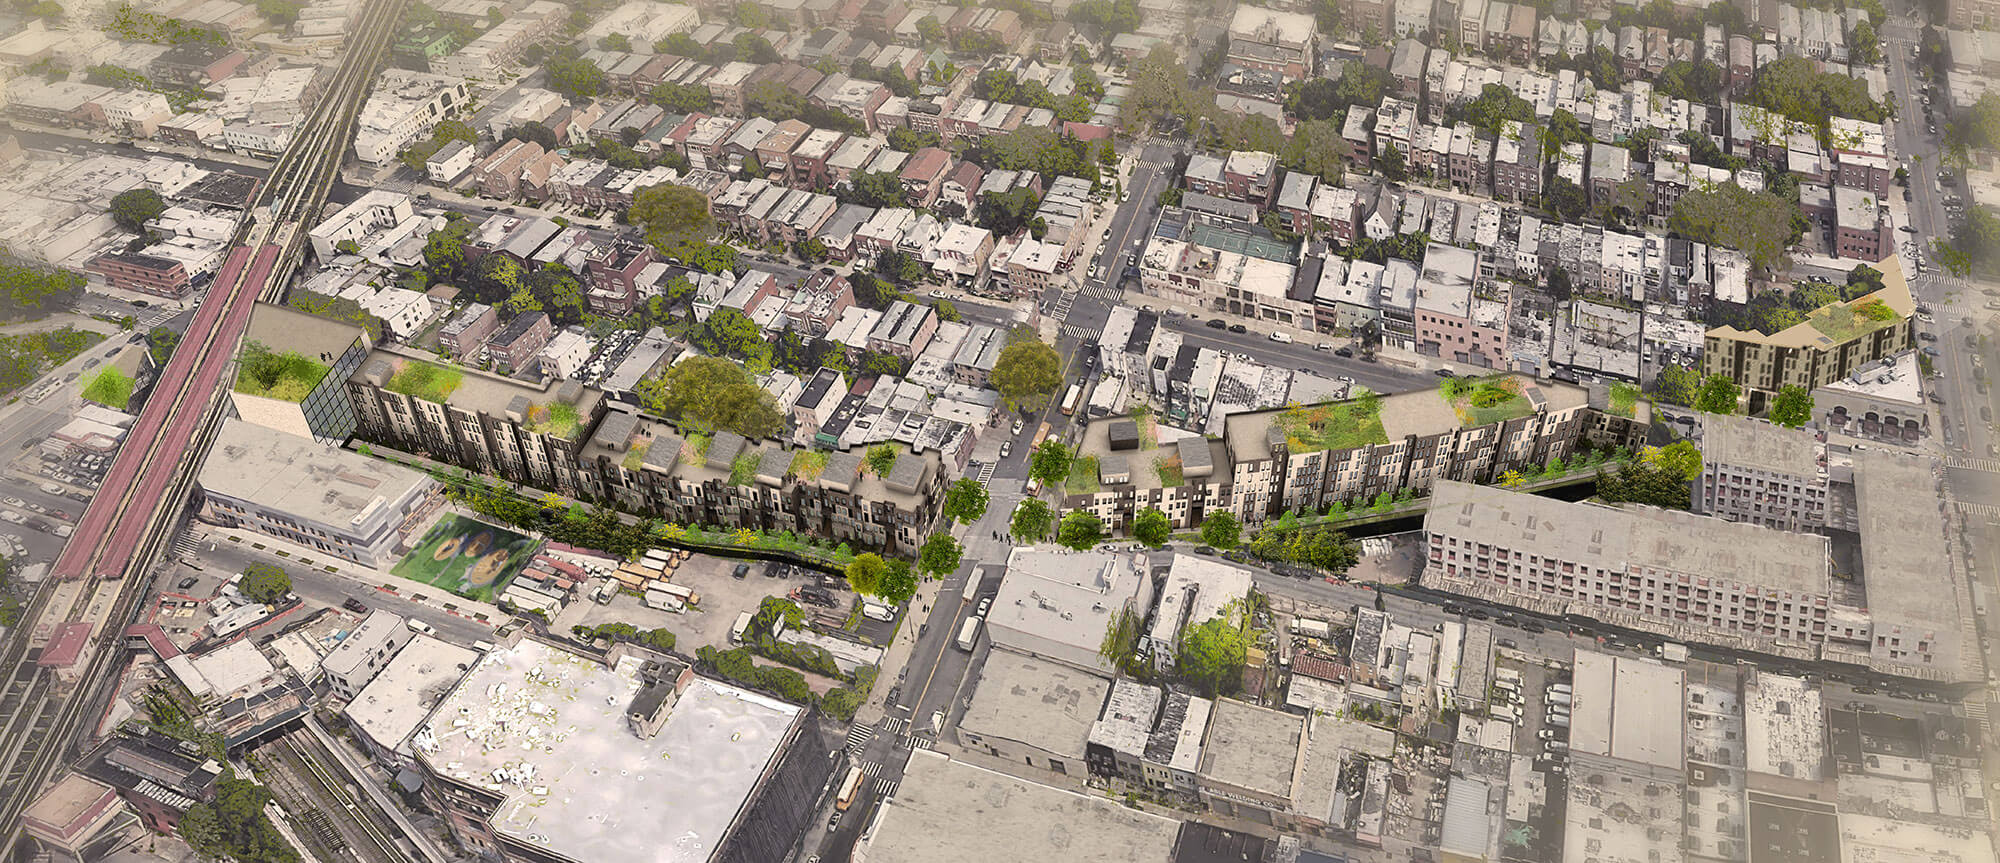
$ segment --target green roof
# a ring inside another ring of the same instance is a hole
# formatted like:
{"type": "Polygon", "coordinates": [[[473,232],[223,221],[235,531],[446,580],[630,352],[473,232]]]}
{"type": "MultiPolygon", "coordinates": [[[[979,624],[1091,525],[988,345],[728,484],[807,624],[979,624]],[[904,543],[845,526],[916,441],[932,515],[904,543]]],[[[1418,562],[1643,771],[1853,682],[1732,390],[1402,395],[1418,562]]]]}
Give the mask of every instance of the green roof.
{"type": "Polygon", "coordinates": [[[1808,316],[1806,322],[1821,333],[1836,342],[1845,342],[1867,333],[1893,325],[1902,317],[1872,294],[1850,303],[1833,303],[1815,310],[1808,316]]]}
{"type": "Polygon", "coordinates": [[[1296,454],[1332,449],[1347,449],[1389,442],[1380,417],[1379,402],[1373,396],[1359,399],[1308,406],[1295,405],[1274,415],[1271,422],[1285,433],[1289,449],[1296,454]]]}
{"type": "Polygon", "coordinates": [[[436,403],[444,403],[458,387],[464,378],[462,369],[413,360],[408,360],[398,369],[385,386],[389,391],[436,403]]]}

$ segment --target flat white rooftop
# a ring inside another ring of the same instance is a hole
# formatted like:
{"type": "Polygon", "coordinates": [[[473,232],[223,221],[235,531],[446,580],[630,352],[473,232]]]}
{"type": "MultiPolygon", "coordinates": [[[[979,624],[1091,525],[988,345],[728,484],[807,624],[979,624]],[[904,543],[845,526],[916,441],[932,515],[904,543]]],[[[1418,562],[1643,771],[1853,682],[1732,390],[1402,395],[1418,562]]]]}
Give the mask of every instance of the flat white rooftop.
{"type": "Polygon", "coordinates": [[[855,859],[876,863],[996,863],[1020,861],[1047,863],[1163,863],[1172,859],[1180,822],[1126,807],[1101,796],[1087,796],[962,763],[934,751],[913,752],[894,799],[885,803],[867,841],[856,849],[855,859]]]}
{"type": "Polygon", "coordinates": [[[526,639],[486,654],[455,692],[441,704],[411,744],[435,772],[505,796],[490,820],[495,832],[572,860],[668,863],[698,863],[709,860],[765,769],[778,754],[802,708],[705,678],[698,678],[683,691],[658,735],[642,741],[630,729],[626,712],[640,686],[641,659],[627,656],[616,668],[526,639]]]}

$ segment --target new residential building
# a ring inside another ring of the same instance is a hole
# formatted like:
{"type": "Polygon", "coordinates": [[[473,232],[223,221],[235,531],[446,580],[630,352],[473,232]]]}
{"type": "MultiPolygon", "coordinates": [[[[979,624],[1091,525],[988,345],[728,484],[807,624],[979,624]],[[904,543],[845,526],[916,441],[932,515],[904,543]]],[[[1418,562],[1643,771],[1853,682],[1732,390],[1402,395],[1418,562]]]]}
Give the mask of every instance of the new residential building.
{"type": "Polygon", "coordinates": [[[1788,531],[1814,531],[1827,525],[1828,472],[1825,446],[1816,431],[1785,428],[1760,420],[1728,415],[1703,414],[1702,456],[1704,469],[1694,485],[1693,504],[1697,512],[1788,531]]]}
{"type": "Polygon", "coordinates": [[[1811,312],[1805,321],[1771,335],[1724,326],[1707,332],[1702,359],[1702,375],[1723,375],[1734,379],[1748,395],[1750,413],[1762,412],[1764,401],[1784,386],[1798,386],[1809,391],[1841,379],[1865,365],[1914,349],[1914,303],[1898,266],[1892,260],[1884,263],[1885,288],[1848,302],[1831,304],[1811,312]]]}

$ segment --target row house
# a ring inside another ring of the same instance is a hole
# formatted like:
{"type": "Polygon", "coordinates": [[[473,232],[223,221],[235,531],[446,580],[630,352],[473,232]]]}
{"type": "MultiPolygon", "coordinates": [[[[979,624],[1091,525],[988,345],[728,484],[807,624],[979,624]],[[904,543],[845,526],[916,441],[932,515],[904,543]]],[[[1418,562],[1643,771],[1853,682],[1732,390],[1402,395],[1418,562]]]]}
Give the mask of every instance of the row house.
{"type": "Polygon", "coordinates": [[[572,380],[538,385],[470,369],[440,367],[427,358],[378,346],[347,381],[348,396],[355,409],[356,433],[362,439],[487,474],[573,496],[590,491],[580,480],[578,456],[582,444],[606,407],[601,393],[572,380]],[[406,385],[404,380],[426,380],[429,386],[406,385]]]}
{"type": "Polygon", "coordinates": [[[988,136],[1009,133],[1025,128],[1054,128],[1057,116],[1047,108],[1031,107],[968,97],[961,101],[939,118],[939,133],[946,140],[968,139],[976,141],[988,136]]]}
{"type": "Polygon", "coordinates": [[[1023,25],[1020,14],[1011,10],[998,10],[968,6],[962,8],[944,23],[944,33],[954,40],[963,33],[974,32],[986,33],[998,37],[1000,44],[1006,49],[1018,44],[1022,36],[1023,25]]]}
{"type": "Polygon", "coordinates": [[[856,204],[841,203],[836,209],[833,215],[822,228],[817,238],[825,248],[830,259],[843,262],[855,260],[858,253],[857,240],[861,229],[872,217],[877,208],[856,204]]]}
{"type": "Polygon", "coordinates": [[[628,129],[633,130],[642,135],[666,118],[666,113],[660,106],[628,99],[610,105],[599,119],[590,126],[588,136],[593,141],[622,141],[628,129]]]}
{"type": "Polygon", "coordinates": [[[939,196],[935,205],[938,211],[956,218],[968,218],[974,213],[977,203],[977,195],[983,181],[984,170],[972,162],[961,161],[953,167],[940,187],[939,196]]]}
{"type": "Polygon", "coordinates": [[[524,197],[539,200],[546,195],[549,178],[566,163],[557,154],[545,150],[539,143],[518,139],[510,139],[474,166],[469,176],[469,182],[481,196],[503,200],[524,197]]]}
{"type": "Polygon", "coordinates": [[[1633,176],[1630,151],[1622,147],[1594,141],[1590,146],[1588,173],[1588,188],[1593,205],[1603,205],[1610,200],[1616,188],[1630,180],[1633,176]]]}
{"type": "Polygon", "coordinates": [[[1887,197],[1898,164],[1889,157],[1886,145],[1886,133],[1882,124],[1837,117],[1829,120],[1828,151],[1834,164],[1832,178],[1836,185],[1869,191],[1878,198],[1887,197]]]}
{"type": "Polygon", "coordinates": [[[763,117],[753,117],[743,121],[720,145],[719,150],[722,164],[709,166],[713,169],[734,173],[741,170],[748,161],[756,157],[757,148],[777,129],[778,123],[763,117]]]}
{"type": "Polygon", "coordinates": [[[1493,482],[1510,470],[1539,466],[1574,453],[1580,441],[1630,444],[1643,441],[1646,423],[1593,410],[1583,387],[1509,374],[1496,381],[1533,405],[1528,415],[1484,425],[1464,425],[1436,390],[1424,390],[1381,397],[1385,431],[1378,440],[1335,449],[1290,433],[1292,427],[1310,422],[1312,411],[1340,411],[1342,405],[1283,408],[1234,414],[1224,420],[1220,439],[1188,436],[1170,446],[1149,447],[1124,416],[1099,420],[1086,427],[1079,451],[1097,458],[1101,487],[1094,493],[1065,495],[1060,511],[1092,512],[1114,531],[1128,527],[1137,513],[1150,506],[1162,510],[1177,529],[1192,529],[1214,510],[1232,513],[1247,525],[1263,524],[1288,511],[1321,511],[1334,504],[1369,500],[1408,489],[1426,493],[1438,481],[1493,482]],[[1179,461],[1177,485],[1163,483],[1158,463],[1179,461]]]}
{"type": "Polygon", "coordinates": [[[934,147],[927,147],[913,154],[900,173],[900,178],[905,191],[906,201],[910,206],[927,210],[937,202],[942,186],[954,161],[949,151],[934,147]]]}
{"type": "Polygon", "coordinates": [[[586,299],[591,309],[600,314],[619,316],[630,314],[640,303],[643,291],[649,291],[653,286],[641,281],[658,258],[649,242],[619,241],[594,248],[586,259],[584,272],[588,290],[586,299]]]}
{"type": "Polygon", "coordinates": [[[860,121],[870,134],[882,129],[877,117],[877,110],[893,95],[885,85],[875,81],[851,77],[842,72],[826,77],[814,91],[809,101],[813,104],[860,121]]]}
{"type": "Polygon", "coordinates": [[[1271,203],[1271,211],[1276,213],[1281,224],[1288,230],[1297,233],[1302,233],[1312,226],[1314,220],[1313,205],[1319,183],[1318,177],[1301,172],[1287,171],[1279,187],[1278,193],[1271,203]]]}
{"type": "Polygon", "coordinates": [[[676,151],[687,158],[692,169],[728,171],[722,147],[744,121],[734,117],[708,115],[697,112],[688,116],[669,136],[676,151]]]}
{"type": "Polygon", "coordinates": [[[1199,154],[1191,155],[1184,177],[1184,185],[1188,191],[1250,203],[1261,207],[1269,202],[1274,189],[1278,167],[1276,155],[1255,151],[1233,151],[1222,157],[1199,154]]]}
{"type": "Polygon", "coordinates": [[[829,185],[838,186],[848,184],[856,173],[860,172],[883,151],[887,149],[886,142],[879,138],[869,137],[846,137],[825,160],[826,181],[829,185]]]}
{"type": "Polygon", "coordinates": [[[855,233],[855,254],[858,259],[872,260],[884,252],[898,249],[899,240],[912,228],[921,214],[910,209],[897,207],[885,207],[875,211],[855,233]]]}
{"type": "Polygon", "coordinates": [[[1518,121],[1508,120],[1503,123],[1494,143],[1491,177],[1493,198],[1514,203],[1538,202],[1541,192],[1544,165],[1540,126],[1525,125],[1518,121]]]}
{"type": "Polygon", "coordinates": [[[1489,194],[1495,141],[1492,134],[1462,122],[1451,131],[1446,175],[1453,186],[1463,191],[1489,194]]]}
{"type": "MultiPolygon", "coordinates": [[[[728,431],[702,436],[681,433],[663,419],[619,410],[608,413],[585,447],[577,468],[592,497],[616,501],[624,509],[655,514],[672,522],[799,534],[909,556],[926,540],[942,502],[947,472],[938,451],[899,450],[890,471],[868,471],[860,453],[839,451],[808,459],[784,444],[754,442],[728,431]]],[[[839,403],[831,384],[822,399],[839,403]]]]}
{"type": "Polygon", "coordinates": [[[855,296],[851,283],[843,276],[814,272],[804,279],[786,302],[781,318],[782,326],[812,338],[824,338],[843,312],[855,304],[855,296]]]}
{"type": "Polygon", "coordinates": [[[776,123],[769,133],[754,145],[751,151],[765,176],[781,177],[789,184],[793,176],[790,162],[791,151],[813,131],[813,127],[800,120],[793,118],[776,123]]]}

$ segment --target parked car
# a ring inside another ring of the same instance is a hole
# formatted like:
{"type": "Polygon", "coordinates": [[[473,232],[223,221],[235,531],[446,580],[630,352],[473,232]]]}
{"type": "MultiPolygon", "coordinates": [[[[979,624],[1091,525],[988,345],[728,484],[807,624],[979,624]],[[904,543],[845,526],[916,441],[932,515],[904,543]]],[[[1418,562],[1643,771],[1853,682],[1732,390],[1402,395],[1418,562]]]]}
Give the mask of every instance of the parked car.
{"type": "Polygon", "coordinates": [[[1229,332],[1237,334],[1242,334],[1247,332],[1247,326],[1240,324],[1235,324],[1228,327],[1229,332]]]}
{"type": "Polygon", "coordinates": [[[355,598],[348,598],[342,603],[342,607],[346,610],[355,614],[365,614],[369,611],[367,605],[355,598]]]}
{"type": "Polygon", "coordinates": [[[1346,358],[1352,358],[1354,355],[1353,349],[1346,347],[1341,347],[1334,351],[1335,356],[1346,358]]]}
{"type": "Polygon", "coordinates": [[[409,630],[420,634],[431,635],[435,635],[436,630],[429,624],[414,618],[406,619],[406,625],[409,630]]]}

